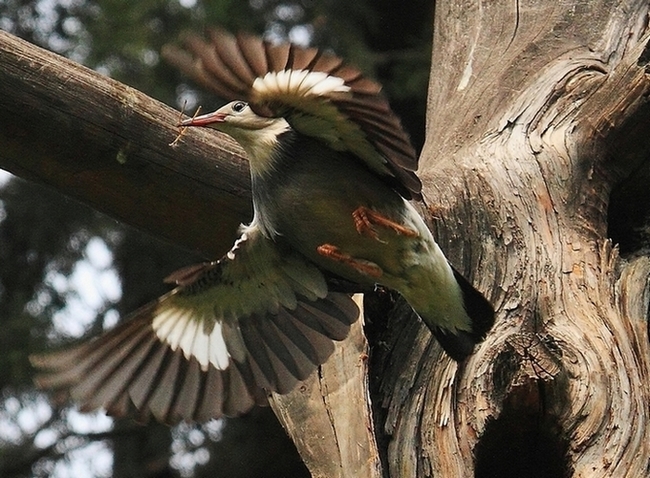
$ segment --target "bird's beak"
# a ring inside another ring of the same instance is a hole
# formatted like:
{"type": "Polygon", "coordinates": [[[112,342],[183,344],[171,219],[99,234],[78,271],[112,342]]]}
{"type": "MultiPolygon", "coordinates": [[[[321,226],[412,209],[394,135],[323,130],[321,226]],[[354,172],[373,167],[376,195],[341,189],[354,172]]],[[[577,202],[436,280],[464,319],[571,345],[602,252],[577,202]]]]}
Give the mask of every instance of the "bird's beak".
{"type": "Polygon", "coordinates": [[[180,123],[180,126],[208,126],[214,123],[221,123],[225,122],[227,114],[216,111],[211,113],[184,120],[180,123]]]}

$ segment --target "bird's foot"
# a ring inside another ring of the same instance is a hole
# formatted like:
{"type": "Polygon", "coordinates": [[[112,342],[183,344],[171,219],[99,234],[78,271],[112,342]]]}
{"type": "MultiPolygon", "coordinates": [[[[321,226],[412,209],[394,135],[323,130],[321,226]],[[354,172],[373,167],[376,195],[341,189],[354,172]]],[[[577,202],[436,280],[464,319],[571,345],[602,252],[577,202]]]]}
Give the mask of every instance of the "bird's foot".
{"type": "Polygon", "coordinates": [[[418,237],[418,232],[393,221],[390,219],[373,210],[364,206],[359,206],[352,214],[355,225],[355,227],[359,234],[366,235],[378,240],[378,236],[374,226],[375,225],[390,229],[398,234],[410,237],[418,237]]]}
{"type": "Polygon", "coordinates": [[[367,260],[356,259],[351,256],[340,251],[338,247],[330,244],[324,244],[317,247],[317,252],[321,255],[335,261],[340,262],[349,266],[361,273],[368,276],[378,278],[383,274],[383,270],[376,264],[367,260]]]}

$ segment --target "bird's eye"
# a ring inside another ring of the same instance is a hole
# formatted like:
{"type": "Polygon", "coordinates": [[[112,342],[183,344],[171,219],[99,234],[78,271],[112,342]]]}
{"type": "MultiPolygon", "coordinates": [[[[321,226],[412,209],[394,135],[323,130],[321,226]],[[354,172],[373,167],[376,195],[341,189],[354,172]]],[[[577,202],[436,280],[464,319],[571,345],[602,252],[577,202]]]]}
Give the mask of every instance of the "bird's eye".
{"type": "Polygon", "coordinates": [[[232,106],[233,111],[238,112],[240,112],[244,110],[247,105],[245,102],[235,102],[232,106]]]}

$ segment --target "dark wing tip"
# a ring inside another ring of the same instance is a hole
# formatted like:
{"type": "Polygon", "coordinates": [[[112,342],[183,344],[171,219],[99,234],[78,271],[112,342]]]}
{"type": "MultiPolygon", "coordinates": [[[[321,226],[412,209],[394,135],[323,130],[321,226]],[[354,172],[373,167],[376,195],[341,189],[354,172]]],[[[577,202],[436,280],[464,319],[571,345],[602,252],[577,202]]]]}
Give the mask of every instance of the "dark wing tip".
{"type": "Polygon", "coordinates": [[[455,278],[461,289],[463,296],[465,309],[472,321],[472,332],[460,331],[456,333],[441,329],[433,330],[434,335],[447,354],[453,359],[460,362],[473,353],[475,345],[483,341],[485,337],[494,324],[495,318],[495,313],[494,309],[487,299],[466,279],[456,270],[456,269],[452,268],[455,278]]]}
{"type": "Polygon", "coordinates": [[[254,315],[240,318],[237,326],[241,339],[223,336],[230,357],[228,365],[220,370],[210,363],[203,368],[194,356],[187,357],[180,347],[175,350],[158,338],[151,325],[158,301],[144,307],[133,317],[102,336],[66,350],[30,356],[30,360],[39,373],[34,379],[38,387],[52,391],[56,403],[62,403],[70,399],[80,404],[83,412],[103,408],[112,416],[131,416],[144,423],[152,417],[161,422],[173,424],[182,420],[199,422],[224,416],[240,416],[256,405],[265,405],[268,392],[288,393],[327,359],[334,348],[332,341],[344,339],[358,314],[357,306],[347,294],[332,293],[325,298],[314,301],[301,299],[295,310],[282,309],[276,314],[254,315]],[[239,361],[234,359],[233,349],[241,344],[242,338],[246,353],[239,361]]]}
{"type": "Polygon", "coordinates": [[[211,366],[204,370],[194,357],[186,358],[180,348],[174,350],[157,338],[148,320],[137,316],[103,335],[73,348],[56,352],[34,355],[29,359],[38,372],[34,380],[38,388],[50,391],[55,402],[61,404],[71,400],[79,404],[82,411],[87,412],[104,408],[110,416],[121,417],[129,416],[140,422],[147,422],[152,418],[171,425],[183,420],[190,422],[203,421],[224,416],[239,416],[249,411],[253,406],[266,404],[266,393],[256,385],[246,365],[231,363],[223,371],[211,366]]]}
{"type": "Polygon", "coordinates": [[[351,325],[358,317],[358,307],[347,294],[331,293],[326,298],[313,301],[300,299],[295,309],[281,309],[276,313],[263,316],[254,315],[244,318],[240,322],[239,329],[249,357],[256,384],[262,388],[282,394],[287,393],[295,387],[298,381],[306,379],[317,367],[325,362],[334,350],[333,341],[340,341],[347,337],[351,325]]]}

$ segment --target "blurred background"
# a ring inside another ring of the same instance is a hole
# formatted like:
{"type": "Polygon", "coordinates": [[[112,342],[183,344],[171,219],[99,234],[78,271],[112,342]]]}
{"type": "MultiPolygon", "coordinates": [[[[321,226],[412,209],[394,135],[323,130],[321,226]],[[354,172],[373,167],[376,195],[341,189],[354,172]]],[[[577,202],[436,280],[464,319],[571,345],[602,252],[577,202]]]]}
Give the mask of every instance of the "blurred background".
{"type": "MultiPolygon", "coordinates": [[[[102,413],[82,414],[73,406],[55,407],[46,395],[34,389],[27,355],[99,333],[115,325],[125,314],[168,290],[161,280],[173,270],[205,258],[153,238],[43,187],[0,172],[0,477],[219,477],[238,478],[310,476],[270,409],[260,408],[241,418],[214,421],[199,425],[183,424],[172,428],[156,424],[141,425],[129,420],[113,420],[102,413]]],[[[303,45],[315,45],[334,51],[380,82],[419,150],[423,140],[432,32],[433,2],[424,0],[309,0],[297,1],[253,0],[141,0],[0,0],[0,29],[69,58],[134,87],[174,107],[192,111],[200,104],[204,112],[223,104],[223,99],[207,96],[160,59],[159,52],[164,43],[174,42],[184,30],[201,31],[216,24],[232,31],[244,30],[262,35],[272,41],[290,40],[303,45]]]]}

